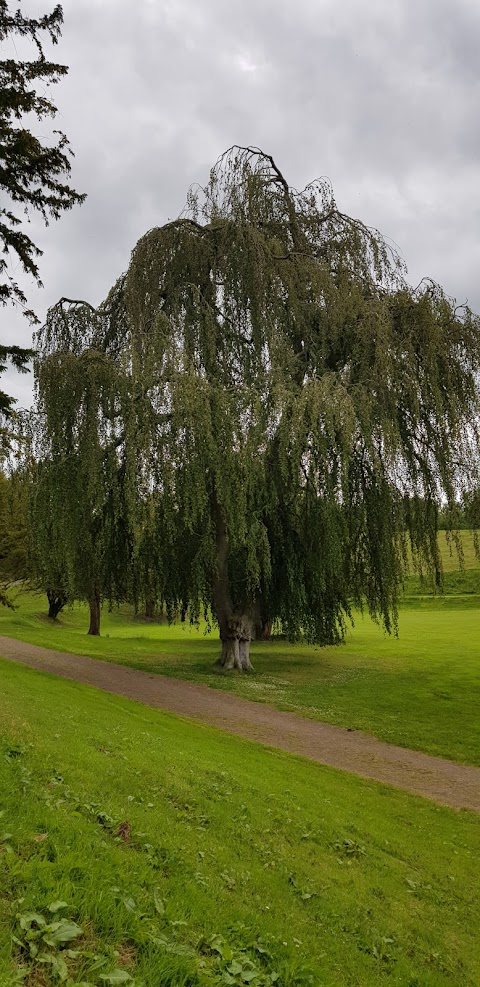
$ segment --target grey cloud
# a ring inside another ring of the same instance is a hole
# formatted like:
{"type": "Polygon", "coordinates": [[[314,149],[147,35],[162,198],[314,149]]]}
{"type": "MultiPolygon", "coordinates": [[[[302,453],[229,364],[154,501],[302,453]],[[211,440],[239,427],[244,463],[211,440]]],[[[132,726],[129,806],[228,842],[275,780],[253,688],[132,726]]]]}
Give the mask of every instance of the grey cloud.
{"type": "MultiPolygon", "coordinates": [[[[275,156],[292,184],[300,187],[321,173],[330,176],[340,207],[379,228],[400,246],[415,283],[425,273],[441,281],[450,293],[480,309],[479,260],[479,136],[477,114],[480,91],[480,10],[477,0],[351,0],[229,0],[78,0],[65,0],[65,32],[56,53],[70,68],[69,76],[54,91],[61,113],[58,123],[68,134],[75,153],[73,184],[89,196],[86,204],[44,231],[36,219],[30,228],[45,250],[41,265],[45,291],[29,295],[40,314],[61,294],[99,301],[125,266],[138,236],[181,211],[189,184],[207,179],[209,166],[232,143],[259,144],[275,156]]],[[[1,312],[0,340],[11,338],[12,325],[23,342],[29,333],[13,313],[1,312]]],[[[49,5],[37,0],[24,5],[35,12],[49,5]]],[[[28,398],[28,386],[19,378],[22,401],[28,398]]]]}

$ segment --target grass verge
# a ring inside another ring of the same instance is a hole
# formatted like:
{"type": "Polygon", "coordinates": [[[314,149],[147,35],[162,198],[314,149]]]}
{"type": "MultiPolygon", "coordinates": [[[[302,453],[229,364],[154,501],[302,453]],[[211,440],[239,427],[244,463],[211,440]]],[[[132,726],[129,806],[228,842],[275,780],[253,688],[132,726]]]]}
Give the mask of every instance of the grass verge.
{"type": "Polygon", "coordinates": [[[404,987],[475,987],[480,981],[479,911],[477,869],[480,846],[479,819],[468,813],[456,813],[402,793],[272,751],[90,689],[1,661],[0,828],[0,984],[39,987],[126,983],[133,987],[205,987],[250,984],[254,987],[363,987],[389,984],[404,987]]]}
{"type": "Polygon", "coordinates": [[[218,651],[218,636],[182,625],[168,626],[135,618],[127,608],[104,613],[102,638],[87,637],[87,608],[79,605],[64,612],[54,624],[45,617],[45,596],[21,593],[16,611],[0,610],[0,633],[55,649],[118,662],[149,671],[200,682],[312,718],[365,731],[387,741],[467,763],[480,764],[480,610],[477,597],[418,598],[400,610],[399,638],[387,636],[367,618],[357,617],[356,625],[343,646],[323,649],[277,640],[253,643],[252,656],[256,672],[254,676],[220,675],[213,667],[218,651]]]}

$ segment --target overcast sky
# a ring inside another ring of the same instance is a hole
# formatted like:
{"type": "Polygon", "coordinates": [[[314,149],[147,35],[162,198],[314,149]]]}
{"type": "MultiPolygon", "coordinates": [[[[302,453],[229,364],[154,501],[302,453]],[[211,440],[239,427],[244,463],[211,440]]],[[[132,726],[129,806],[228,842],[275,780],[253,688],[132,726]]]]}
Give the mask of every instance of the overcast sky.
{"type": "MultiPolygon", "coordinates": [[[[70,67],[69,75],[51,91],[60,111],[56,124],[68,134],[75,156],[71,184],[89,198],[46,230],[34,218],[27,231],[45,252],[40,263],[44,289],[28,288],[29,301],[41,317],[61,294],[99,303],[126,266],[133,246],[144,232],[181,212],[190,183],[207,181],[209,169],[222,151],[233,144],[255,144],[273,155],[291,184],[300,187],[321,174],[330,176],[339,208],[377,227],[400,247],[414,285],[426,274],[442,283],[448,292],[480,311],[480,58],[480,0],[193,0],[64,0],[64,33],[54,55],[70,67]]],[[[0,341],[30,344],[30,327],[11,309],[0,309],[0,341]]],[[[26,406],[30,401],[31,378],[8,373],[1,383],[26,406]]],[[[53,3],[24,0],[23,11],[32,15],[49,10],[53,3]]],[[[9,58],[14,54],[11,43],[4,45],[9,58]]]]}

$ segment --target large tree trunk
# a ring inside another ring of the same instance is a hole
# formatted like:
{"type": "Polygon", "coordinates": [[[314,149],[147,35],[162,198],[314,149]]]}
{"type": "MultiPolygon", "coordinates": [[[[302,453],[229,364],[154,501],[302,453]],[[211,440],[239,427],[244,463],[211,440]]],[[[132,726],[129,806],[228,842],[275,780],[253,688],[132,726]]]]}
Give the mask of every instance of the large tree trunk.
{"type": "Polygon", "coordinates": [[[249,672],[253,671],[253,667],[250,661],[250,644],[252,632],[252,621],[246,614],[224,620],[220,625],[220,632],[222,649],[218,665],[226,671],[235,670],[249,672]]]}
{"type": "Polygon", "coordinates": [[[66,594],[55,590],[48,589],[46,591],[49,604],[48,617],[53,620],[57,619],[58,615],[68,601],[68,598],[66,594]]]}
{"type": "Polygon", "coordinates": [[[253,627],[253,620],[246,614],[238,613],[232,605],[230,593],[228,571],[228,536],[220,508],[217,503],[216,508],[216,541],[218,566],[214,589],[214,601],[216,616],[220,627],[221,653],[217,666],[225,670],[253,671],[249,656],[253,627]]]}
{"type": "Polygon", "coordinates": [[[100,636],[100,595],[98,591],[95,591],[89,602],[90,612],[90,627],[89,625],[88,635],[96,636],[100,636]]]}
{"type": "Polygon", "coordinates": [[[146,600],[145,609],[145,618],[153,620],[155,616],[155,600],[150,598],[146,600]]]}

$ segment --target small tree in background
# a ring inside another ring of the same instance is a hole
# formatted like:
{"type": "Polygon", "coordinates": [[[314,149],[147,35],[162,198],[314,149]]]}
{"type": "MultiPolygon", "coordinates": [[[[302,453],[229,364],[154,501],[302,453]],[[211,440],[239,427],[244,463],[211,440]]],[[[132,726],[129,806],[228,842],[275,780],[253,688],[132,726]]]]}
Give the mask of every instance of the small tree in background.
{"type": "MultiPolygon", "coordinates": [[[[108,489],[122,462],[125,499],[112,497],[112,517],[125,526],[135,560],[138,545],[147,539],[155,557],[156,595],[170,614],[187,609],[193,621],[209,607],[219,623],[222,667],[250,669],[249,647],[254,625],[280,620],[286,634],[323,644],[341,641],[354,606],[363,606],[390,631],[396,627],[396,605],[408,555],[441,578],[436,537],[438,506],[452,503],[465,484],[478,444],[479,321],[467,308],[457,309],[438,286],[426,281],[414,291],[407,286],[403,266],[381,235],[338,211],[329,183],[316,181],[301,193],[290,187],[273,158],[254,148],[234,148],[220,159],[206,188],[190,194],[183,217],[148,233],[137,243],[128,269],[100,308],[62,301],[52,309],[38,339],[37,386],[42,425],[39,433],[45,458],[52,464],[48,495],[74,517],[80,498],[85,509],[88,487],[108,489]],[[103,366],[105,393],[103,405],[86,399],[85,366],[103,366]],[[58,483],[74,437],[85,482],[58,483]]],[[[135,591],[142,593],[142,567],[132,566],[140,581],[135,591]]],[[[72,566],[75,555],[73,544],[65,550],[72,566]]]]}
{"type": "Polygon", "coordinates": [[[28,550],[29,528],[28,522],[29,506],[29,490],[28,481],[23,471],[19,470],[6,475],[0,471],[0,603],[9,607],[13,606],[8,590],[12,583],[26,580],[28,576],[28,550]]]}
{"type": "Polygon", "coordinates": [[[32,524],[32,563],[36,580],[53,589],[59,588],[70,600],[86,600],[90,608],[89,634],[99,635],[101,602],[105,596],[110,602],[133,598],[130,508],[128,490],[132,483],[125,460],[128,437],[125,431],[130,417],[124,405],[129,398],[125,368],[118,366],[101,331],[101,320],[88,308],[90,328],[86,327],[86,305],[68,303],[71,348],[48,354],[48,334],[42,334],[45,350],[37,368],[38,380],[37,408],[33,417],[33,446],[36,462],[31,508],[32,524]]]}
{"type": "MultiPolygon", "coordinates": [[[[28,415],[23,414],[20,419],[23,426],[21,443],[24,462],[19,466],[20,450],[16,449],[16,458],[13,454],[6,462],[7,472],[0,474],[0,601],[4,606],[15,607],[9,590],[16,584],[23,584],[23,588],[39,590],[46,592],[48,603],[48,616],[54,620],[69,600],[64,590],[64,581],[60,569],[53,576],[51,569],[47,572],[45,566],[33,566],[32,546],[31,509],[34,491],[33,481],[37,471],[36,465],[25,452],[28,442],[28,415]]],[[[43,523],[48,525],[48,516],[43,523]]]]}

